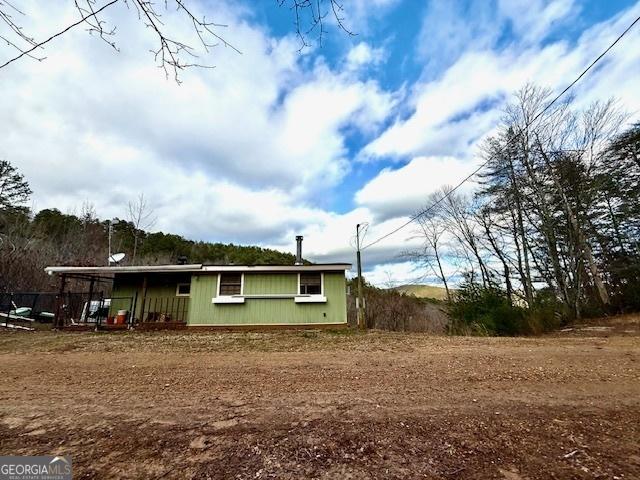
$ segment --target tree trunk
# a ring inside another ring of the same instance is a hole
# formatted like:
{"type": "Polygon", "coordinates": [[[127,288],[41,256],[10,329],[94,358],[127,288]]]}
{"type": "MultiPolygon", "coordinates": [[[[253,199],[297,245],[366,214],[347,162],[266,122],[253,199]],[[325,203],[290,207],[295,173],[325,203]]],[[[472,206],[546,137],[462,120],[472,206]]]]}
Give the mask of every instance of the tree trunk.
{"type": "Polygon", "coordinates": [[[136,231],[136,233],[134,236],[134,244],[132,260],[132,265],[136,265],[136,260],[138,241],[138,234],[136,231]]]}
{"type": "Polygon", "coordinates": [[[531,273],[528,254],[527,240],[525,235],[521,200],[512,160],[510,156],[508,156],[509,167],[511,184],[516,206],[517,235],[519,235],[522,245],[522,255],[524,263],[524,271],[521,270],[522,281],[526,299],[529,306],[532,306],[533,302],[533,290],[531,278],[531,273]]]}
{"type": "Polygon", "coordinates": [[[581,252],[586,262],[599,295],[601,301],[603,305],[607,306],[610,302],[609,296],[605,285],[602,280],[601,275],[590,246],[587,241],[582,230],[579,225],[577,218],[555,173],[554,169],[548,157],[544,151],[538,140],[538,146],[541,154],[550,171],[550,175],[555,186],[561,197],[565,212],[568,217],[571,226],[573,230],[581,252]]]}
{"type": "Polygon", "coordinates": [[[448,283],[445,276],[440,258],[437,248],[436,244],[434,244],[434,251],[438,267],[440,274],[442,280],[446,291],[447,301],[451,301],[450,291],[448,285],[448,283]]]}

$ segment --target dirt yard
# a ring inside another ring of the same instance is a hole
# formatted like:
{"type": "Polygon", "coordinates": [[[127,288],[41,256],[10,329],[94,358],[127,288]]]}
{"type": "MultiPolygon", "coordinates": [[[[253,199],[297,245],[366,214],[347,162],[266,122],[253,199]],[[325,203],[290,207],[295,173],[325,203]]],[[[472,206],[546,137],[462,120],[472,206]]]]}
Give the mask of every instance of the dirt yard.
{"type": "Polygon", "coordinates": [[[532,338],[488,338],[436,337],[419,334],[306,332],[258,334],[169,333],[115,334],[0,333],[0,454],[71,454],[76,478],[240,478],[311,478],[548,479],[589,478],[640,479],[640,330],[637,316],[574,328],[551,336],[532,338]]]}

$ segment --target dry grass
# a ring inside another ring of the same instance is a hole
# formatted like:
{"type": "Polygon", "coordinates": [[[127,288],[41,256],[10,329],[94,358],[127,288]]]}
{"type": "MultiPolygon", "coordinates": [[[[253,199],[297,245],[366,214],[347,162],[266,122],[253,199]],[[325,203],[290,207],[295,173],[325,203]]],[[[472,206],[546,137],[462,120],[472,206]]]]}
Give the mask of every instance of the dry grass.
{"type": "Polygon", "coordinates": [[[257,479],[263,478],[444,479],[458,478],[528,480],[554,478],[640,478],[640,340],[636,317],[623,317],[574,327],[571,331],[530,338],[460,337],[395,332],[319,331],[255,333],[156,332],[134,333],[0,333],[0,453],[22,455],[71,454],[76,478],[257,479]]]}
{"type": "MultiPolygon", "coordinates": [[[[458,345],[480,342],[509,344],[515,341],[539,343],[541,337],[534,337],[513,339],[492,337],[487,337],[483,340],[425,333],[372,330],[365,332],[351,328],[342,330],[319,330],[264,332],[206,332],[198,331],[118,332],[88,332],[76,333],[41,330],[34,332],[17,332],[0,329],[0,353],[18,353],[22,354],[38,352],[48,353],[61,352],[186,352],[293,352],[344,351],[414,351],[426,347],[458,345]]],[[[633,314],[592,320],[588,322],[571,326],[543,337],[606,336],[610,334],[627,335],[640,335],[640,315],[633,314]]]]}
{"type": "Polygon", "coordinates": [[[391,332],[372,331],[364,333],[354,329],[330,331],[250,332],[243,333],[187,332],[164,331],[154,332],[90,332],[76,333],[54,332],[0,332],[0,353],[66,352],[70,351],[87,352],[282,352],[374,350],[384,351],[411,348],[430,337],[426,335],[391,332]]]}

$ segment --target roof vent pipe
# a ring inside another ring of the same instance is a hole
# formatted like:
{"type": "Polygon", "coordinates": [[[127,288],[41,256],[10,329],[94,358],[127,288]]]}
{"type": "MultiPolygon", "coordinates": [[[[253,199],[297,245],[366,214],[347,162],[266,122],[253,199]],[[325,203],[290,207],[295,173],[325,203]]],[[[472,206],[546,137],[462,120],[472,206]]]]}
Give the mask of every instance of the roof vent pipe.
{"type": "Polygon", "coordinates": [[[296,236],[297,247],[296,252],[296,258],[295,265],[303,265],[302,254],[302,246],[303,236],[297,235],[299,236],[296,236]]]}

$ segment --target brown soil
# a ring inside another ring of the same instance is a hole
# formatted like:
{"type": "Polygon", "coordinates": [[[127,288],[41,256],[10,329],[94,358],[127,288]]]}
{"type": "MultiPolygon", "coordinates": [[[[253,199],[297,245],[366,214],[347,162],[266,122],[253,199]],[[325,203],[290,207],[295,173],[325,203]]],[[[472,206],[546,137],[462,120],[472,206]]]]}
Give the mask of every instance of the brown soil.
{"type": "Polygon", "coordinates": [[[640,337],[637,317],[626,317],[537,338],[474,338],[374,332],[366,334],[317,332],[255,334],[121,333],[96,334],[8,333],[0,334],[0,454],[70,454],[73,460],[75,478],[428,478],[494,478],[512,480],[542,478],[640,478],[640,337]]]}

